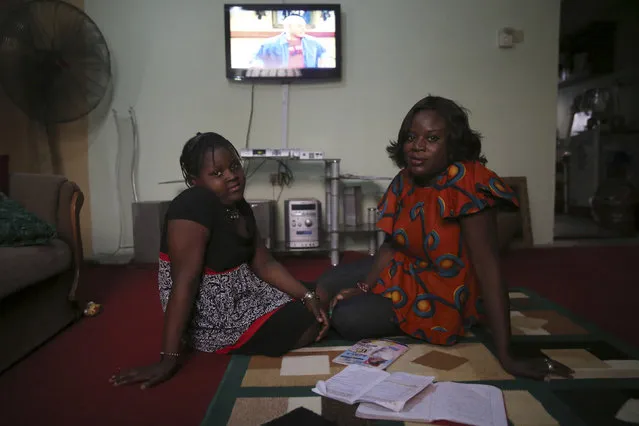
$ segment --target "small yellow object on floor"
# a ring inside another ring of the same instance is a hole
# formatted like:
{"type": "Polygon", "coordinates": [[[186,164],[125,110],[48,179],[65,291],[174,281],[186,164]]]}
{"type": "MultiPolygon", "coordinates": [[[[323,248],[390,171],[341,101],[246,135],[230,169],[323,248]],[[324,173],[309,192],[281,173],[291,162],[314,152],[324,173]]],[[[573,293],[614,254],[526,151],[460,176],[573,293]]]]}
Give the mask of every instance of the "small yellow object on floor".
{"type": "Polygon", "coordinates": [[[98,315],[101,312],[102,306],[101,304],[98,304],[92,301],[91,301],[89,302],[88,302],[83,312],[84,316],[91,317],[98,315]]]}

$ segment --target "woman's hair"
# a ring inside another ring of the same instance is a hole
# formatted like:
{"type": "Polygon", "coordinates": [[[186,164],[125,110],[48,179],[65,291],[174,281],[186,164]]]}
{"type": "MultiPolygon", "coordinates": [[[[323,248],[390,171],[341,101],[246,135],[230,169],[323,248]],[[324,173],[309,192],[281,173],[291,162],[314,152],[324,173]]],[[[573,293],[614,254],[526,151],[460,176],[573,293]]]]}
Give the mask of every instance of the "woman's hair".
{"type": "Polygon", "coordinates": [[[225,137],[213,132],[199,133],[195,136],[188,140],[184,146],[180,158],[180,165],[185,182],[188,187],[192,186],[192,181],[198,177],[206,155],[210,150],[213,154],[216,148],[223,148],[240,158],[240,156],[235,147],[225,137]]]}
{"type": "Polygon", "coordinates": [[[407,140],[414,116],[421,111],[432,110],[442,117],[446,124],[448,157],[449,163],[460,161],[478,161],[485,165],[487,160],[481,153],[481,134],[471,129],[469,123],[467,110],[449,99],[429,95],[416,103],[406,115],[401,125],[396,142],[392,140],[386,149],[389,156],[400,169],[407,166],[403,150],[404,145],[407,140]]]}

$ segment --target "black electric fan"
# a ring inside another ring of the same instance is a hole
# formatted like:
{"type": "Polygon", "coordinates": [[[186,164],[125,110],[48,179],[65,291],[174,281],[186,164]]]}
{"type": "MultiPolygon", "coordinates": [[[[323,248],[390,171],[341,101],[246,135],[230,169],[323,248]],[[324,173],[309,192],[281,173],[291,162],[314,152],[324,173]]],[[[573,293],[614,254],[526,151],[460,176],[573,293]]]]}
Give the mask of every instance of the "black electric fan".
{"type": "Polygon", "coordinates": [[[68,3],[58,0],[33,0],[18,3],[11,8],[0,23],[0,84],[9,99],[14,103],[31,119],[46,126],[51,145],[52,126],[77,120],[87,115],[97,107],[107,92],[111,81],[110,53],[106,42],[98,27],[83,11],[68,3]]]}

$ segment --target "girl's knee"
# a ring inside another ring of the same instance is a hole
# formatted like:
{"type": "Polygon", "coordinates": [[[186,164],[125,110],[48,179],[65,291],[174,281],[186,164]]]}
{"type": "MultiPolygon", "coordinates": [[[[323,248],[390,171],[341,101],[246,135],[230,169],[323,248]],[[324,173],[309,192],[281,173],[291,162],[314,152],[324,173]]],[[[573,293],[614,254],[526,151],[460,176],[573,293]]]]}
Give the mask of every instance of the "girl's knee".
{"type": "Polygon", "coordinates": [[[331,319],[331,325],[342,337],[348,340],[360,340],[367,337],[366,324],[362,322],[356,317],[353,316],[349,309],[335,309],[331,319]]]}
{"type": "Polygon", "coordinates": [[[321,324],[316,322],[308,328],[301,336],[295,346],[296,349],[307,346],[313,343],[316,339],[320,332],[321,328],[321,324]]]}
{"type": "Polygon", "coordinates": [[[395,316],[391,306],[384,304],[389,300],[380,296],[357,296],[360,300],[349,299],[342,303],[338,303],[333,312],[331,322],[334,329],[343,337],[348,340],[359,340],[369,338],[385,337],[402,333],[394,321],[395,316]]]}

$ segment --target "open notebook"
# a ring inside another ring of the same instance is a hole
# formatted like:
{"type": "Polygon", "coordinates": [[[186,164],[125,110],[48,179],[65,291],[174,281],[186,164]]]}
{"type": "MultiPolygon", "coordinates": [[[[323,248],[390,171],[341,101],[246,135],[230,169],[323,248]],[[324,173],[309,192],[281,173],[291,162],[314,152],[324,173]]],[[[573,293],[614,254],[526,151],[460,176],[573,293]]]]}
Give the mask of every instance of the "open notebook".
{"type": "Polygon", "coordinates": [[[366,402],[378,405],[392,412],[397,412],[403,409],[406,403],[430,385],[435,377],[422,376],[399,372],[391,373],[374,368],[357,365],[350,365],[343,370],[326,381],[318,381],[313,391],[320,395],[352,405],[359,402],[366,402]]]}
{"type": "Polygon", "coordinates": [[[488,385],[447,382],[439,382],[429,386],[405,404],[402,410],[398,412],[389,410],[373,404],[365,403],[360,404],[356,412],[356,417],[366,419],[390,420],[414,422],[424,422],[447,421],[473,426],[508,426],[502,391],[498,388],[488,385]]]}

